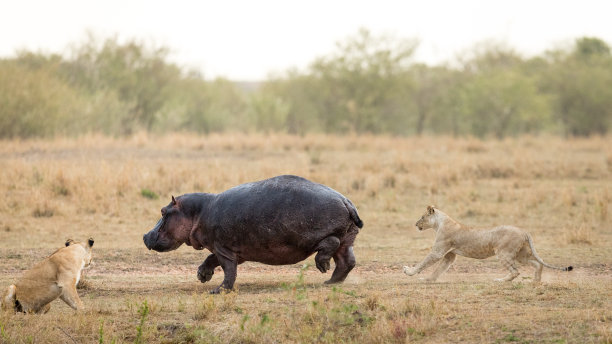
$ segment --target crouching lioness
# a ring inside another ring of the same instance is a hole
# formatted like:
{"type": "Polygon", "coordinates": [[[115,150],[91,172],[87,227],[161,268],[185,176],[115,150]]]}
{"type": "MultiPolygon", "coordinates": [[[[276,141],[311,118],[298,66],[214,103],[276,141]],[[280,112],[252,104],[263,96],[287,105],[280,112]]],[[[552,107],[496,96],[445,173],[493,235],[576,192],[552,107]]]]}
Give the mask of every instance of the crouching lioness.
{"type": "Polygon", "coordinates": [[[92,258],[92,248],[94,240],[90,238],[87,242],[76,242],[70,239],[66,241],[65,247],[61,248],[26,272],[16,284],[9,286],[2,298],[2,309],[11,311],[29,313],[46,313],[50,308],[50,303],[59,297],[71,307],[76,310],[82,309],[83,305],[77,293],[76,288],[83,268],[90,265],[92,258]]]}
{"type": "Polygon", "coordinates": [[[475,229],[467,227],[459,223],[443,212],[429,205],[427,211],[418,221],[416,225],[419,230],[434,228],[436,232],[435,242],[429,255],[413,268],[403,267],[404,273],[411,276],[416,274],[440,260],[443,260],[438,267],[427,280],[434,281],[449,268],[457,255],[473,258],[482,259],[496,255],[502,264],[509,272],[505,277],[495,280],[500,281],[510,281],[518,276],[517,262],[523,263],[529,263],[535,267],[534,283],[540,281],[543,266],[564,271],[571,271],[574,267],[555,267],[544,262],[537,254],[531,236],[519,228],[508,226],[500,226],[490,229],[475,229]]]}

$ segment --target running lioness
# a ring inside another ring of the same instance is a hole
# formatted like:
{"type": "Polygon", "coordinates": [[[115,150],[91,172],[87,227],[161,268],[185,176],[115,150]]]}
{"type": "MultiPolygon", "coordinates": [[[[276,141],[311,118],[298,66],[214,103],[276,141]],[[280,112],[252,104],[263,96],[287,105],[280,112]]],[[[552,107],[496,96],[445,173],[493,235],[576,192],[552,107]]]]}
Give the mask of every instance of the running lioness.
{"type": "Polygon", "coordinates": [[[510,281],[520,275],[515,263],[529,263],[535,267],[534,283],[540,281],[543,266],[564,271],[572,271],[573,267],[557,267],[545,263],[537,254],[530,234],[518,228],[511,226],[500,226],[490,229],[475,229],[467,227],[459,223],[443,212],[432,206],[428,206],[426,213],[420,218],[416,225],[419,230],[434,228],[436,232],[435,242],[429,255],[420,263],[413,268],[404,265],[403,270],[407,275],[412,276],[442,259],[442,261],[438,267],[427,280],[434,281],[449,268],[457,255],[473,258],[482,259],[497,255],[502,264],[509,272],[506,276],[496,281],[510,281]]]}
{"type": "Polygon", "coordinates": [[[49,311],[51,302],[59,297],[71,307],[76,310],[80,310],[84,307],[77,293],[76,288],[83,268],[90,265],[92,258],[92,248],[94,240],[90,238],[87,242],[76,242],[70,239],[66,241],[65,247],[61,248],[26,272],[17,283],[8,287],[1,301],[3,310],[28,313],[45,313],[49,311]]]}

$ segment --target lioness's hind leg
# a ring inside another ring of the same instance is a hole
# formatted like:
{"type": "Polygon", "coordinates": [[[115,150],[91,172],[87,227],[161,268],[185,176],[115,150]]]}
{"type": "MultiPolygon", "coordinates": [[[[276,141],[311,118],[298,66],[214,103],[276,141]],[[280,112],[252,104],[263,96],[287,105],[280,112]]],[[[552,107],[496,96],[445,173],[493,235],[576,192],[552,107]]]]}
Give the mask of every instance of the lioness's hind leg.
{"type": "Polygon", "coordinates": [[[519,272],[516,266],[516,262],[514,258],[510,258],[506,256],[500,256],[499,259],[502,264],[509,272],[506,276],[502,278],[496,279],[496,281],[511,281],[516,278],[519,274],[519,272]]]}
{"type": "Polygon", "coordinates": [[[51,307],[51,303],[48,303],[39,309],[37,313],[40,314],[45,314],[49,311],[51,307]]]}
{"type": "Polygon", "coordinates": [[[543,265],[536,260],[529,260],[529,263],[534,266],[535,270],[534,282],[540,282],[543,268],[543,265]]]}
{"type": "Polygon", "coordinates": [[[456,257],[456,254],[449,252],[444,257],[442,261],[436,269],[431,275],[431,276],[426,279],[429,281],[435,281],[442,274],[448,270],[448,269],[454,261],[456,257]]]}

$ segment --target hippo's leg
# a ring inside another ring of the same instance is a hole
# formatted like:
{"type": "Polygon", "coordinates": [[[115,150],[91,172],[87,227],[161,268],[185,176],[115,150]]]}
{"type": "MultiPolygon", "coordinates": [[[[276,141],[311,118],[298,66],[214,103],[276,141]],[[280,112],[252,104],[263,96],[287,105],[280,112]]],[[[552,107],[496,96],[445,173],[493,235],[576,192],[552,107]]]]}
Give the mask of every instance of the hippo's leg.
{"type": "Polygon", "coordinates": [[[209,281],[212,277],[214,273],[214,269],[220,264],[215,254],[210,254],[205,260],[198,268],[197,277],[202,283],[209,281]]]}
{"type": "Polygon", "coordinates": [[[316,249],[318,252],[315,257],[316,267],[323,273],[330,269],[330,260],[334,254],[337,250],[340,244],[340,240],[334,236],[329,236],[321,241],[317,246],[316,249]]]}
{"type": "Polygon", "coordinates": [[[353,251],[353,246],[345,246],[341,246],[333,257],[336,266],[333,272],[332,277],[324,284],[329,284],[340,283],[344,281],[349,273],[354,267],[356,264],[356,260],[353,251]]]}
{"type": "Polygon", "coordinates": [[[224,274],[224,279],[220,286],[216,288],[209,293],[213,294],[219,294],[223,290],[232,290],[237,276],[237,270],[238,260],[235,253],[223,247],[215,247],[215,253],[217,260],[221,266],[223,270],[224,274]]]}
{"type": "Polygon", "coordinates": [[[358,232],[357,227],[352,226],[349,230],[346,237],[344,237],[339,247],[333,256],[334,261],[336,266],[331,277],[325,284],[329,284],[340,283],[344,281],[349,273],[354,267],[356,264],[356,260],[353,251],[353,244],[358,232]]]}

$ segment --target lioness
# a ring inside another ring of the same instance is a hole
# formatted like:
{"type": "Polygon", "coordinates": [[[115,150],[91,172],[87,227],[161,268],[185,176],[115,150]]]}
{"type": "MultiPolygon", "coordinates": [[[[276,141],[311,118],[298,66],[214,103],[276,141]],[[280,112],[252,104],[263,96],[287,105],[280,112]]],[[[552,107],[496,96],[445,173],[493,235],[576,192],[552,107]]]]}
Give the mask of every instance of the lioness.
{"type": "Polygon", "coordinates": [[[504,277],[495,281],[511,281],[520,274],[516,266],[517,261],[523,263],[531,263],[535,268],[534,282],[540,282],[543,266],[564,271],[570,271],[574,268],[570,266],[564,268],[552,266],[544,262],[537,254],[531,236],[519,228],[508,226],[500,226],[490,229],[473,229],[459,223],[443,212],[429,205],[426,212],[418,221],[416,225],[419,230],[434,228],[436,232],[436,238],[431,251],[424,260],[412,268],[404,265],[403,272],[411,276],[416,274],[440,260],[443,259],[438,267],[427,280],[434,281],[449,268],[457,255],[473,258],[482,259],[497,255],[502,264],[510,272],[504,277]]]}
{"type": "Polygon", "coordinates": [[[45,313],[49,311],[51,302],[59,297],[71,307],[76,310],[82,309],[83,305],[77,293],[76,288],[83,268],[90,265],[92,258],[92,248],[94,240],[90,238],[86,243],[77,242],[70,239],[66,241],[65,247],[61,248],[26,272],[17,283],[8,287],[2,299],[2,309],[28,313],[45,313]]]}

